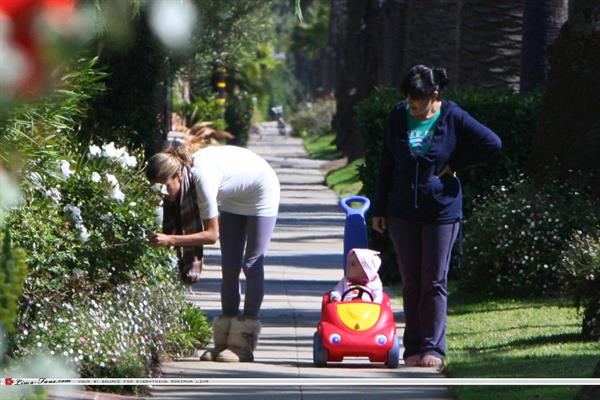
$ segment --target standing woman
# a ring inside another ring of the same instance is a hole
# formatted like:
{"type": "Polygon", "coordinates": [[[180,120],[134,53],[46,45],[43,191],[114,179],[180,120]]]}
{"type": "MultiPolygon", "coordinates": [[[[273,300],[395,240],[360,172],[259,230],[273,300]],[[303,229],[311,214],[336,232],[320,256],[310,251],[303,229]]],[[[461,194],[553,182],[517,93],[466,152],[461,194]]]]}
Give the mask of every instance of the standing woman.
{"type": "MultiPolygon", "coordinates": [[[[222,257],[222,272],[221,295],[222,314],[213,320],[214,349],[208,350],[201,356],[203,360],[238,362],[252,361],[261,327],[258,315],[264,295],[264,272],[263,263],[267,247],[274,229],[279,204],[280,188],[276,174],[266,161],[251,151],[240,147],[215,145],[202,148],[189,156],[185,150],[172,148],[155,155],[150,159],[146,172],[149,182],[164,184],[168,193],[165,197],[166,201],[179,201],[183,205],[192,197],[205,230],[199,232],[177,235],[158,233],[150,240],[154,246],[196,247],[215,243],[219,238],[222,257]],[[243,311],[240,313],[240,273],[242,269],[246,277],[246,287],[243,311]]],[[[179,221],[181,225],[190,221],[179,221]]]]}
{"type": "Polygon", "coordinates": [[[390,113],[384,135],[374,201],[373,229],[381,234],[388,229],[397,254],[397,261],[403,282],[403,294],[405,314],[404,357],[406,366],[441,367],[446,351],[447,277],[452,247],[457,236],[462,215],[462,196],[461,185],[456,173],[471,165],[488,160],[499,152],[502,142],[495,133],[477,121],[455,103],[441,98],[441,92],[449,81],[445,69],[417,65],[410,69],[401,86],[407,100],[397,103],[390,113]]]}

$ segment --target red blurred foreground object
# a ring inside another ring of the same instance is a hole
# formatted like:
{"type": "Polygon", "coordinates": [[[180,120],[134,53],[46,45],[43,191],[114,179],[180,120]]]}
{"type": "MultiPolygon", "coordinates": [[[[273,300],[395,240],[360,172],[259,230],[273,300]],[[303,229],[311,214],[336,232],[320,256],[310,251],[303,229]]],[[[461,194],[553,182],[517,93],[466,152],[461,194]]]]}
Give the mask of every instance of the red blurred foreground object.
{"type": "Polygon", "coordinates": [[[0,29],[0,41],[7,41],[6,45],[16,51],[19,57],[25,64],[12,86],[18,95],[29,97],[40,93],[45,85],[45,69],[43,63],[44,59],[35,23],[38,17],[42,17],[48,23],[59,30],[69,22],[74,15],[75,9],[75,0],[0,0],[0,29]]]}

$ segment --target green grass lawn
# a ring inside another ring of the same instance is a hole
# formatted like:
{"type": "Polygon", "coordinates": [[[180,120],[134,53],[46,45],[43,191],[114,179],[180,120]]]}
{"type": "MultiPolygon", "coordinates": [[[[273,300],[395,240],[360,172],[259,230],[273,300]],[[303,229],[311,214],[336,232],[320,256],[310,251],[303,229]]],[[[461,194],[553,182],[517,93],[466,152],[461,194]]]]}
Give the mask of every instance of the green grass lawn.
{"type": "MultiPolygon", "coordinates": [[[[450,293],[450,299],[447,332],[448,351],[446,372],[449,377],[468,378],[590,378],[596,364],[600,359],[600,343],[582,341],[580,335],[581,317],[575,308],[563,306],[556,300],[513,300],[463,301],[458,293],[450,293]]],[[[580,387],[552,386],[531,387],[463,386],[454,388],[460,400],[489,399],[501,400],[524,399],[562,400],[573,399],[580,387]]]]}
{"type": "MultiPolygon", "coordinates": [[[[343,197],[357,194],[362,188],[362,183],[359,179],[358,172],[358,167],[364,163],[364,158],[360,158],[345,166],[336,170],[330,171],[325,178],[326,185],[330,188],[335,191],[338,196],[343,197]]],[[[304,145],[310,158],[315,159],[331,160],[343,157],[343,153],[337,151],[333,141],[336,136],[332,133],[327,135],[316,137],[312,137],[304,138],[304,145]]]]}
{"type": "Polygon", "coordinates": [[[335,133],[331,133],[326,135],[314,137],[310,137],[304,138],[303,142],[306,149],[310,158],[315,159],[321,159],[330,160],[339,158],[343,157],[343,154],[337,150],[335,145],[332,143],[335,138],[335,133]]]}
{"type": "Polygon", "coordinates": [[[339,169],[329,172],[325,178],[327,186],[333,189],[339,197],[343,197],[358,194],[362,188],[362,183],[359,179],[358,174],[358,167],[364,164],[364,158],[360,158],[345,166],[339,169]]]}

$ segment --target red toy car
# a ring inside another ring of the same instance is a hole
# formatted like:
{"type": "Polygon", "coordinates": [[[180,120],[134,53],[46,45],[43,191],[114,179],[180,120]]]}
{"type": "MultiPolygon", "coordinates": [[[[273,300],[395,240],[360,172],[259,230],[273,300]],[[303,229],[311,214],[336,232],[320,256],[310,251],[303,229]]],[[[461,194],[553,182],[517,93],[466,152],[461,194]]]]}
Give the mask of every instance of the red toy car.
{"type": "Polygon", "coordinates": [[[316,366],[321,367],[326,366],[328,361],[342,361],[345,356],[363,357],[367,356],[371,362],[383,362],[390,368],[397,368],[399,364],[400,352],[400,339],[396,334],[396,326],[390,304],[389,298],[384,292],[381,304],[362,300],[363,293],[373,297],[365,286],[352,286],[342,296],[343,300],[350,292],[358,291],[351,301],[345,301],[331,302],[328,293],[323,296],[321,313],[321,318],[313,339],[313,361],[316,366]]]}

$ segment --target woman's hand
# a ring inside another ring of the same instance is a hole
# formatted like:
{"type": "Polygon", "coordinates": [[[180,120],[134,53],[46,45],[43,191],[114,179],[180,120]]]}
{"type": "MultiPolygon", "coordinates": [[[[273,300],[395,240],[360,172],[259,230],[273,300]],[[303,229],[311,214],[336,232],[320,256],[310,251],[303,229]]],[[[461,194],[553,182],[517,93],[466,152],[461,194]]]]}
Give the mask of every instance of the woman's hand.
{"type": "Polygon", "coordinates": [[[376,216],[372,218],[372,229],[381,234],[383,234],[386,229],[387,229],[387,225],[385,217],[380,216],[376,216]]]}
{"type": "Polygon", "coordinates": [[[157,247],[166,246],[164,247],[172,246],[173,244],[171,236],[163,233],[155,233],[154,235],[149,238],[150,243],[152,247],[157,247]]]}

